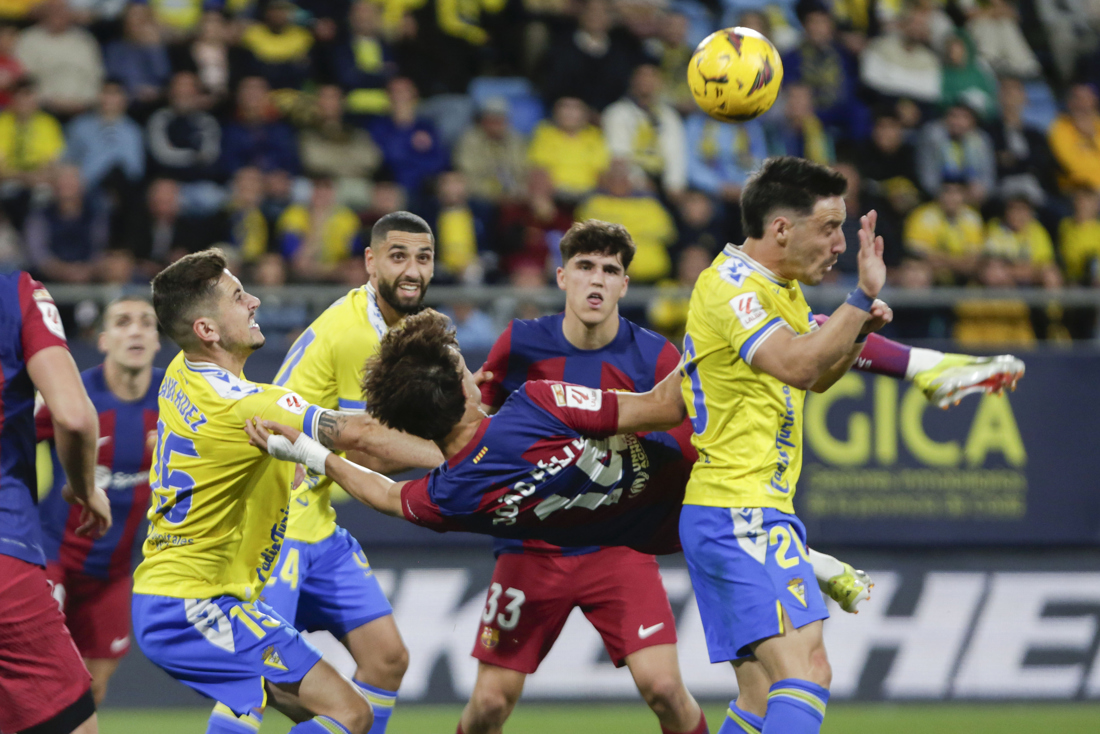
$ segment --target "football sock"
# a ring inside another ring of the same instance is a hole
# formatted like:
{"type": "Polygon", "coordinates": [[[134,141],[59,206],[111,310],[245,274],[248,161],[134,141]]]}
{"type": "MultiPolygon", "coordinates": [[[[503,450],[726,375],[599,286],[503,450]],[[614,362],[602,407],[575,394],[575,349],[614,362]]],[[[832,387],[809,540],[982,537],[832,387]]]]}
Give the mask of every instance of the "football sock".
{"type": "Polygon", "coordinates": [[[336,720],[326,716],[316,716],[314,718],[296,725],[290,729],[289,734],[350,734],[350,731],[336,720]]]}
{"type": "Polygon", "coordinates": [[[944,353],[934,350],[915,347],[911,349],[910,360],[906,370],[905,379],[912,379],[917,373],[936,366],[944,357],[944,353]]]}
{"type": "Polygon", "coordinates": [[[256,734],[260,728],[263,716],[262,709],[252,709],[249,713],[239,716],[234,713],[228,706],[220,702],[215,705],[208,722],[207,734],[256,734]]]}
{"type": "MultiPolygon", "coordinates": [[[[937,355],[941,359],[943,354],[932,350],[912,348],[876,334],[870,334],[853,367],[857,370],[899,378],[910,378],[917,370],[912,363],[917,362],[921,365],[918,369],[925,369],[936,364],[940,359],[933,359],[929,365],[930,355],[937,355]],[[913,359],[913,353],[923,352],[920,359],[913,359]]],[[[820,325],[828,321],[828,315],[814,314],[815,321],[820,325]]]]}
{"type": "Polygon", "coordinates": [[[827,583],[832,578],[845,572],[843,563],[834,557],[809,548],[807,549],[810,561],[814,568],[815,576],[819,582],[827,583]]]}
{"type": "Polygon", "coordinates": [[[764,725],[764,718],[739,708],[735,701],[731,701],[724,721],[717,734],[760,734],[764,725]]]}
{"type": "Polygon", "coordinates": [[[397,698],[397,692],[376,687],[354,679],[354,682],[366,696],[372,706],[374,714],[374,723],[368,734],[385,734],[391,716],[394,710],[397,698]]]}
{"type": "MultiPolygon", "coordinates": [[[[700,719],[695,728],[682,734],[709,734],[709,731],[705,717],[702,711],[700,711],[700,719]]],[[[661,728],[662,734],[681,734],[667,728],[662,725],[661,728]]],[[[460,731],[458,734],[462,734],[460,731]]]]}
{"type": "Polygon", "coordinates": [[[456,730],[456,734],[465,734],[465,733],[462,727],[461,722],[458,723],[456,730]]]}
{"type": "Polygon", "coordinates": [[[761,734],[819,734],[829,696],[828,690],[812,682],[793,678],[788,678],[777,682],[770,687],[767,710],[761,734]]]}

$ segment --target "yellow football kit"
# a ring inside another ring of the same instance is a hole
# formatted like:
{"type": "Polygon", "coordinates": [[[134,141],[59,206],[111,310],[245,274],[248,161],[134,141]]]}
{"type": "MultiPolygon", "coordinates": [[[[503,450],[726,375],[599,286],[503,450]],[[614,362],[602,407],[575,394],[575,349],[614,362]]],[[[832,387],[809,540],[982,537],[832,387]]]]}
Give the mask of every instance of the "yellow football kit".
{"type": "Polygon", "coordinates": [[[817,328],[810,309],[797,282],[785,282],[730,244],[699,277],[692,293],[684,343],[683,394],[694,428],[693,443],[701,454],[692,471],[685,493],[685,504],[730,508],[737,507],[774,508],[793,515],[793,496],[802,465],[802,416],[805,393],[752,366],[753,357],[762,343],[784,325],[801,334],[817,328]]]}
{"type": "Polygon", "coordinates": [[[257,416],[297,428],[313,438],[320,410],[286,388],[250,382],[213,364],[188,362],[181,352],[167,369],[159,394],[158,438],[150,479],[153,500],[148,515],[151,524],[143,548],[144,560],[135,571],[134,593],[189,599],[203,599],[227,595],[246,601],[254,599],[274,568],[286,529],[288,505],[295,465],[274,459],[251,445],[243,428],[247,419],[257,416]]]}
{"type": "MultiPolygon", "coordinates": [[[[365,411],[361,385],[366,360],[376,353],[387,328],[372,287],[368,284],[351,291],[323,312],[293,344],[273,382],[295,391],[309,403],[323,408],[350,411],[365,411]]],[[[287,538],[312,543],[327,539],[335,530],[335,512],[331,504],[331,479],[309,473],[302,485],[294,490],[287,533],[287,538]]]]}

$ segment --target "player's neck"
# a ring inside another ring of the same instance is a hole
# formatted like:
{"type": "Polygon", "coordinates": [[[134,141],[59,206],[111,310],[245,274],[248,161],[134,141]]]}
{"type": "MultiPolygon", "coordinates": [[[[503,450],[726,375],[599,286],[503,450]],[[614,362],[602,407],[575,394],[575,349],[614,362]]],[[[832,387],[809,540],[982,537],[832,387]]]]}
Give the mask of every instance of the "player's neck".
{"type": "Polygon", "coordinates": [[[383,298],[377,298],[377,304],[379,309],[388,328],[392,328],[402,319],[404,315],[398,312],[383,298]]]}
{"type": "Polygon", "coordinates": [[[449,460],[472,441],[486,415],[479,409],[475,412],[467,411],[459,422],[443,440],[436,442],[445,459],[449,460]]]}
{"type": "Polygon", "coordinates": [[[208,363],[220,367],[236,377],[240,377],[248,356],[238,356],[215,345],[211,348],[185,352],[185,358],[189,361],[195,363],[208,363]]]}
{"type": "Polygon", "coordinates": [[[141,400],[148,391],[152,377],[152,366],[135,369],[125,367],[107,359],[104,363],[104,379],[109,390],[119,399],[125,402],[135,402],[141,400]]]}
{"type": "Polygon", "coordinates": [[[783,248],[774,243],[763,239],[747,238],[739,250],[757,263],[770,271],[783,280],[790,281],[796,278],[790,277],[784,273],[784,252],[783,248]]]}
{"type": "Polygon", "coordinates": [[[619,313],[617,308],[604,320],[596,324],[590,325],[586,324],[578,317],[567,309],[562,324],[563,335],[570,344],[578,349],[589,350],[601,349],[611,343],[617,335],[620,326],[619,313]]]}

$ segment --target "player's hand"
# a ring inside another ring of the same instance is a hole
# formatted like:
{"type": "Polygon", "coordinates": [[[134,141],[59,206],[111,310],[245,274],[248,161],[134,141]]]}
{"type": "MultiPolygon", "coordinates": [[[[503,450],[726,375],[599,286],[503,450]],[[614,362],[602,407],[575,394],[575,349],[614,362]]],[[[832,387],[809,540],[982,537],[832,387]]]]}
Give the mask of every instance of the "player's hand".
{"type": "Polygon", "coordinates": [[[485,371],[484,366],[472,375],[477,386],[490,382],[493,378],[493,373],[490,371],[485,371]]]}
{"type": "Polygon", "coordinates": [[[82,507],[80,524],[76,530],[77,536],[84,537],[88,536],[96,538],[102,537],[112,525],[112,518],[109,500],[104,489],[99,487],[94,487],[85,500],[74,498],[82,507]]]}
{"type": "Polygon", "coordinates": [[[861,227],[859,233],[860,250],[858,254],[858,269],[859,277],[858,286],[869,297],[876,298],[885,283],[886,277],[886,268],[883,258],[884,242],[882,236],[875,236],[875,228],[877,221],[877,213],[874,209],[861,218],[861,227]]]}
{"type": "Polygon", "coordinates": [[[870,317],[865,323],[860,332],[861,335],[866,335],[878,331],[887,324],[891,322],[893,317],[893,311],[886,303],[877,298],[872,305],[870,312],[870,317]]]}

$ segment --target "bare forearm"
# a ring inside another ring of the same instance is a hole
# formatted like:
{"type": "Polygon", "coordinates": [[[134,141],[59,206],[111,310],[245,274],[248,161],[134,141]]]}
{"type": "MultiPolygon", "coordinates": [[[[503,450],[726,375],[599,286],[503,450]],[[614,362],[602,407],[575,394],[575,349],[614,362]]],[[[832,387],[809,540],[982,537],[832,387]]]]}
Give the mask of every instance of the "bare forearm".
{"type": "MultiPolygon", "coordinates": [[[[98,427],[94,421],[76,431],[54,421],[55,439],[59,461],[64,469],[69,486],[76,497],[82,500],[87,499],[94,486],[98,433],[98,427]]],[[[89,411],[93,410],[90,401],[88,405],[89,411]]]]}
{"type": "MultiPolygon", "coordinates": [[[[854,348],[854,342],[867,320],[868,313],[845,303],[835,311],[822,327],[808,334],[795,337],[789,343],[790,354],[781,357],[789,367],[793,381],[784,380],[793,386],[805,389],[813,388],[843,365],[845,372],[861,351],[854,348]]],[[[840,370],[832,381],[836,381],[844,373],[840,370]]]]}
{"type": "Polygon", "coordinates": [[[646,393],[617,393],[619,412],[618,433],[634,433],[652,431],[669,430],[679,425],[687,417],[680,386],[681,380],[678,369],[668,375],[652,390],[646,393]]]}
{"type": "Polygon", "coordinates": [[[404,483],[394,482],[383,475],[358,466],[334,454],[330,454],[325,461],[326,475],[334,481],[353,497],[364,504],[381,513],[402,518],[400,488],[404,483]]]}
{"type": "Polygon", "coordinates": [[[843,356],[821,376],[818,380],[810,389],[815,392],[823,392],[829,388],[839,380],[852,368],[862,351],[864,344],[861,342],[853,345],[849,352],[843,356]]]}
{"type": "Polygon", "coordinates": [[[334,451],[359,452],[355,461],[378,471],[394,471],[410,468],[434,468],[444,461],[443,456],[434,443],[384,426],[367,414],[326,411],[318,418],[317,438],[326,447],[334,451]]]}

